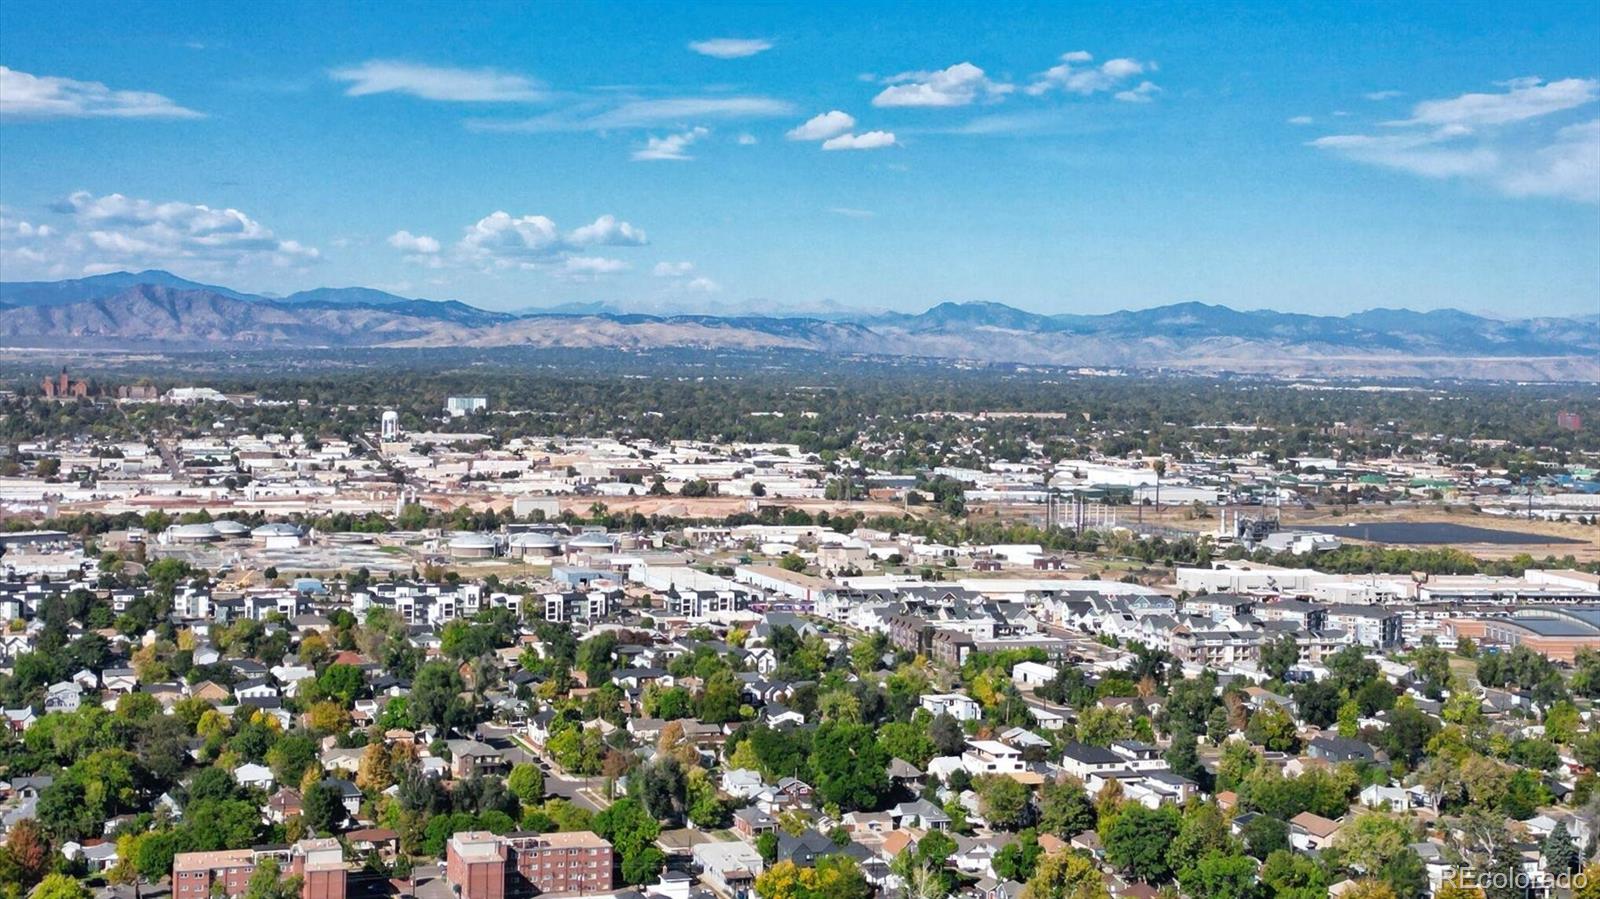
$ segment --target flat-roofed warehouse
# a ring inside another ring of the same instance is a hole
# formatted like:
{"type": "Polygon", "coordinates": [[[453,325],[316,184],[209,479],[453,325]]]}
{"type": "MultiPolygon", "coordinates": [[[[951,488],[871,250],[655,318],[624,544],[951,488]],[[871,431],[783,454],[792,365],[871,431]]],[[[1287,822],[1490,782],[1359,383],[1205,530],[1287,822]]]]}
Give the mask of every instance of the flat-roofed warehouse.
{"type": "Polygon", "coordinates": [[[1447,626],[1457,639],[1468,637],[1485,646],[1526,647],[1554,661],[1571,663],[1579,649],[1600,650],[1600,605],[1546,606],[1513,609],[1508,616],[1479,616],[1451,619],[1447,626]]]}

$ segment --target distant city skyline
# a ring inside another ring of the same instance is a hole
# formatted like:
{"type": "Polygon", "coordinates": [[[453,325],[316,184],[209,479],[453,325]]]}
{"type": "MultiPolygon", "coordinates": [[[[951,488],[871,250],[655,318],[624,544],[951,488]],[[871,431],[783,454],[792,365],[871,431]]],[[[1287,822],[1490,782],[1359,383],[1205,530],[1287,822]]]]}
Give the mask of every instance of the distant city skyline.
{"type": "Polygon", "coordinates": [[[50,280],[153,267],[242,290],[283,294],[318,286],[359,286],[504,310],[599,302],[637,311],[921,310],[945,301],[992,301],[1043,313],[1096,313],[1190,301],[1331,315],[1373,307],[1453,308],[1502,317],[1600,313],[1600,9],[1582,4],[1356,6],[1352,4],[1236,4],[1129,11],[1106,4],[695,6],[668,9],[593,3],[528,9],[500,4],[278,4],[266,9],[211,5],[17,2],[0,8],[0,280],[50,280]]]}

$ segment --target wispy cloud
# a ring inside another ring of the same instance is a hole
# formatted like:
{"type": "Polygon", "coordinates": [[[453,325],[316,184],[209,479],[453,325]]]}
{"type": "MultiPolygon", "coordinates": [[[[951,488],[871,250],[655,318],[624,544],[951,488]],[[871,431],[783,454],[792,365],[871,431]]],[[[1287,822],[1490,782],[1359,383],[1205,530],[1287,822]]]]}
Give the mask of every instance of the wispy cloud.
{"type": "Polygon", "coordinates": [[[835,206],[837,207],[829,207],[827,211],[834,214],[848,218],[861,219],[866,219],[875,217],[877,213],[870,210],[848,207],[835,206]]]}
{"type": "Polygon", "coordinates": [[[657,263],[652,270],[652,274],[659,278],[668,279],[670,291],[676,292],[711,293],[720,291],[722,286],[710,278],[696,274],[696,265],[687,261],[670,262],[663,261],[657,263]]]}
{"type": "Polygon", "coordinates": [[[370,60],[356,65],[333,69],[330,78],[347,84],[346,95],[356,97],[388,93],[400,93],[428,100],[452,102],[525,102],[541,99],[544,93],[540,85],[528,77],[487,68],[474,69],[436,66],[393,60],[370,60]]]}
{"type": "Polygon", "coordinates": [[[114,90],[101,83],[54,76],[38,76],[0,65],[0,116],[9,119],[111,118],[134,119],[195,119],[204,117],[202,113],[189,109],[158,93],[128,90],[114,90]]]}
{"type": "Polygon", "coordinates": [[[1550,129],[1544,120],[1554,114],[1579,108],[1600,99],[1600,83],[1592,79],[1567,79],[1550,83],[1527,77],[1503,84],[1506,90],[1496,93],[1474,93],[1416,103],[1408,119],[1386,122],[1379,132],[1328,135],[1311,141],[1310,146],[1366,164],[1436,179],[1460,179],[1481,183],[1507,196],[1556,198],[1589,203],[1600,202],[1600,118],[1550,129]]]}
{"type": "Polygon", "coordinates": [[[672,124],[684,125],[705,120],[750,120],[793,115],[794,105],[783,100],[758,95],[734,95],[625,100],[614,105],[587,103],[574,108],[525,119],[511,120],[476,119],[467,122],[468,128],[479,131],[533,133],[625,130],[672,124]]]}
{"type": "Polygon", "coordinates": [[[1502,125],[1540,117],[1591,103],[1600,95],[1600,80],[1572,78],[1546,83],[1537,78],[1521,78],[1502,84],[1509,89],[1499,93],[1467,93],[1451,99],[1423,101],[1413,106],[1411,119],[1389,123],[1397,125],[1480,126],[1502,125]]]}
{"type": "Polygon", "coordinates": [[[710,133],[708,128],[696,127],[691,129],[662,137],[650,136],[645,146],[635,151],[630,157],[635,161],[685,161],[694,158],[687,153],[687,148],[710,133]]]}
{"type": "Polygon", "coordinates": [[[750,57],[771,49],[773,45],[770,41],[761,39],[721,38],[693,41],[688,45],[690,50],[699,54],[720,59],[732,59],[750,57]]]}
{"type": "Polygon", "coordinates": [[[1380,90],[1364,94],[1365,99],[1372,101],[1379,102],[1400,97],[1404,95],[1403,91],[1393,90],[1380,90]]]}
{"type": "Polygon", "coordinates": [[[1288,124],[1300,126],[1310,125],[1314,123],[1314,117],[1307,115],[1297,115],[1286,120],[1288,124]]]}

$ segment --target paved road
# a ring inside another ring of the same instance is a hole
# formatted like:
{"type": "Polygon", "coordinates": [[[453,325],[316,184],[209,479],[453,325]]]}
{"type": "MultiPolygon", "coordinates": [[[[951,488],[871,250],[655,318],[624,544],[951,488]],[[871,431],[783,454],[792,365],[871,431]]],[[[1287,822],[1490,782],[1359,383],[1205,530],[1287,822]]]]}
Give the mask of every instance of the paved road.
{"type": "Polygon", "coordinates": [[[155,438],[154,442],[159,454],[175,482],[182,483],[190,483],[189,479],[185,476],[171,443],[164,439],[155,438]]]}
{"type": "Polygon", "coordinates": [[[547,792],[568,800],[592,812],[598,812],[609,806],[611,802],[605,797],[606,777],[582,777],[570,776],[560,773],[560,768],[547,756],[540,752],[520,734],[513,733],[509,736],[522,750],[533,758],[545,772],[547,792]]]}

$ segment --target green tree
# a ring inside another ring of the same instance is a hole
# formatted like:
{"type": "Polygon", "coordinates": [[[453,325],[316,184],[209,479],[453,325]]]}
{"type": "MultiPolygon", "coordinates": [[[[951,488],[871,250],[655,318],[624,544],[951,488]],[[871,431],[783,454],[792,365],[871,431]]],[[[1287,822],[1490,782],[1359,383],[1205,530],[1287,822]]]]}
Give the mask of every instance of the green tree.
{"type": "Polygon", "coordinates": [[[1288,840],[1288,827],[1285,822],[1267,815],[1257,815],[1251,818],[1242,828],[1241,835],[1249,855],[1259,860],[1263,861],[1273,852],[1290,848],[1288,840]]]}
{"type": "Polygon", "coordinates": [[[546,786],[543,772],[536,764],[522,763],[514,766],[507,779],[507,787],[524,803],[535,803],[543,798],[546,786]]]}
{"type": "Polygon", "coordinates": [[[615,651],[618,641],[615,634],[608,631],[596,635],[584,641],[578,646],[575,663],[580,670],[584,671],[589,685],[596,686],[610,678],[615,662],[615,651]]]}
{"type": "Polygon", "coordinates": [[[1004,774],[979,779],[977,787],[981,812],[991,827],[998,830],[1015,830],[1021,825],[1030,809],[1030,799],[1028,789],[1015,779],[1004,774]]]}
{"type": "Polygon", "coordinates": [[[1298,743],[1294,721],[1287,711],[1274,703],[1267,703],[1251,715],[1245,733],[1246,737],[1253,743],[1260,745],[1271,751],[1285,752],[1294,750],[1298,743]]]}
{"type": "Polygon", "coordinates": [[[1246,857],[1214,851],[1199,860],[1197,864],[1183,872],[1180,877],[1185,894],[1195,899],[1254,899],[1259,893],[1257,883],[1257,868],[1255,862],[1246,857]]]}
{"type": "Polygon", "coordinates": [[[318,781],[305,791],[302,797],[302,814],[307,826],[324,835],[331,833],[345,820],[347,813],[340,793],[330,785],[318,781]]]}
{"type": "Polygon", "coordinates": [[[71,876],[59,873],[46,875],[29,895],[31,899],[91,899],[92,895],[88,888],[71,876]]]}
{"type": "Polygon", "coordinates": [[[888,758],[878,743],[873,729],[867,725],[831,720],[820,725],[813,736],[810,760],[817,794],[824,802],[833,804],[846,811],[876,808],[889,789],[887,770],[888,758]]]}
{"type": "Polygon", "coordinates": [[[243,899],[300,899],[303,878],[299,875],[284,877],[277,861],[269,856],[261,860],[249,879],[243,899]]]}
{"type": "Polygon", "coordinates": [[[715,672],[706,682],[705,688],[700,699],[701,718],[704,722],[719,724],[737,721],[741,719],[741,689],[731,669],[722,668],[715,672]]]}
{"type": "Polygon", "coordinates": [[[1176,806],[1166,805],[1153,809],[1130,803],[1111,819],[1102,836],[1106,859],[1119,870],[1136,879],[1153,884],[1165,883],[1173,874],[1167,859],[1167,851],[1181,829],[1182,816],[1176,806]]]}
{"type": "Polygon", "coordinates": [[[365,681],[361,670],[355,666],[346,664],[329,665],[318,677],[316,683],[318,694],[338,702],[344,707],[349,708],[365,691],[365,681]]]}
{"type": "Polygon", "coordinates": [[[1293,666],[1298,663],[1300,656],[1298,643],[1292,634],[1284,634],[1274,640],[1268,641],[1261,649],[1261,668],[1274,680],[1282,681],[1293,666]]]}
{"type": "Polygon", "coordinates": [[[1039,804],[1039,827],[1041,831],[1052,834],[1063,840],[1069,840],[1076,835],[1096,828],[1096,808],[1082,783],[1074,778],[1067,778],[1058,782],[1053,780],[1046,781],[1041,790],[1039,804]]]}
{"type": "Polygon", "coordinates": [[[639,801],[632,798],[624,798],[613,804],[594,817],[593,826],[598,834],[611,842],[621,860],[622,879],[629,884],[651,883],[664,865],[666,857],[653,845],[660,832],[660,824],[639,801]]]}
{"type": "Polygon", "coordinates": [[[1259,879],[1276,899],[1327,899],[1327,891],[1330,880],[1325,870],[1313,859],[1286,848],[1271,852],[1260,870],[1259,879]]]}
{"type": "Polygon", "coordinates": [[[450,662],[434,661],[423,665],[418,671],[408,698],[408,705],[413,717],[421,724],[429,724],[444,728],[451,728],[466,721],[469,715],[459,694],[465,689],[458,671],[450,662]]]}
{"type": "Polygon", "coordinates": [[[1548,870],[1554,873],[1566,873],[1576,870],[1579,857],[1577,848],[1564,822],[1558,821],[1546,838],[1542,847],[1542,855],[1548,870]]]}

